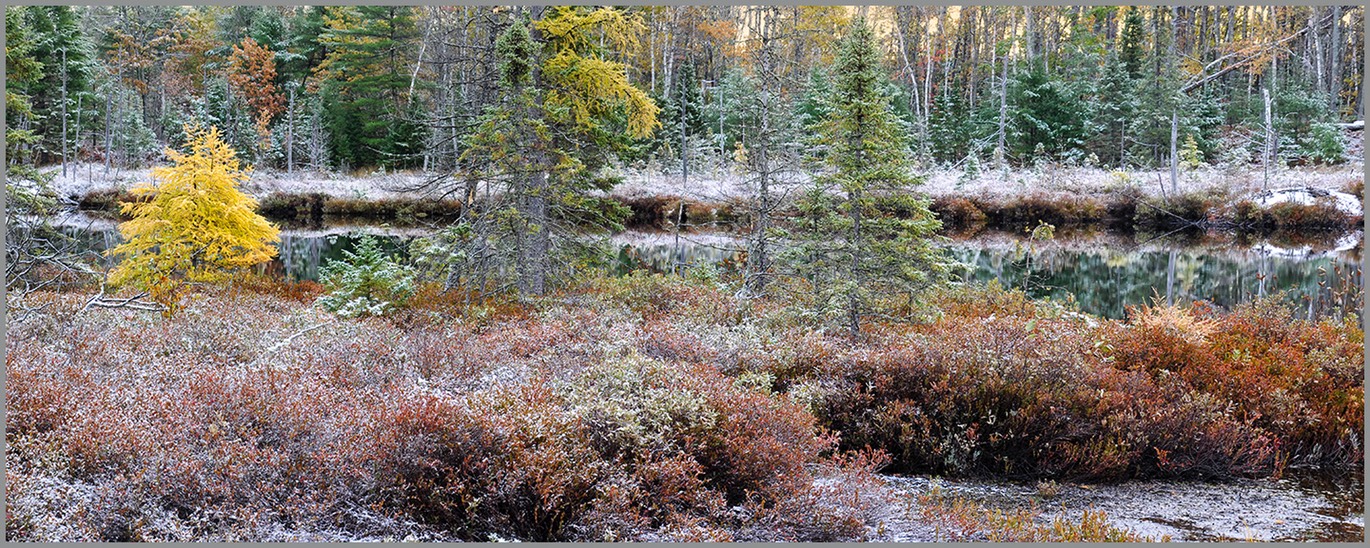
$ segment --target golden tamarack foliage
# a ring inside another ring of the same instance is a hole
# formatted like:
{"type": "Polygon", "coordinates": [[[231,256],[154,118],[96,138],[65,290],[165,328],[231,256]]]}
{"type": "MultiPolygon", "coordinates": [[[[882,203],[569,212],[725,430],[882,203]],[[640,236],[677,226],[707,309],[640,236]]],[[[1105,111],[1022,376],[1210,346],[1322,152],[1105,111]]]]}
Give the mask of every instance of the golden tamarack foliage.
{"type": "Polygon", "coordinates": [[[149,291],[155,300],[172,305],[176,290],[183,282],[211,282],[223,280],[234,271],[270,260],[277,253],[272,243],[279,241],[279,230],[254,211],[258,202],[238,189],[249,173],[242,168],[234,150],[221,140],[218,130],[186,125],[188,155],[169,149],[165,151],[173,162],[172,166],[152,169],[154,184],[136,187],[132,191],[138,200],[121,204],[122,213],[134,217],[118,227],[126,242],[109,251],[113,255],[121,255],[125,259],[108,275],[111,286],[130,285],[149,291]]]}
{"type": "Polygon", "coordinates": [[[603,8],[590,10],[568,6],[558,6],[551,9],[551,13],[535,23],[555,52],[543,65],[543,76],[551,88],[547,95],[546,104],[554,112],[568,111],[575,124],[583,129],[595,129],[618,108],[626,106],[628,133],[637,138],[647,138],[660,124],[657,118],[659,108],[646,93],[631,84],[624,64],[609,59],[610,52],[626,52],[638,48],[638,37],[646,30],[640,19],[626,15],[622,10],[603,8]]]}

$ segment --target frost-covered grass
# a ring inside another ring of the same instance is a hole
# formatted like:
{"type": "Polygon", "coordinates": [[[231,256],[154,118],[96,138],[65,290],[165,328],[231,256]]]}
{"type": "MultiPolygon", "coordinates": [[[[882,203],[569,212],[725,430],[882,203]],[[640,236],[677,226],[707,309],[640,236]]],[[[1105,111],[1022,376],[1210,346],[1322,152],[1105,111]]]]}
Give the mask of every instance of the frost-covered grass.
{"type": "MultiPolygon", "coordinates": [[[[1115,224],[1160,229],[1197,225],[1258,230],[1344,230],[1361,224],[1362,163],[1273,169],[1268,183],[1259,169],[1206,167],[1184,171],[1177,189],[1169,188],[1167,171],[1117,170],[1046,165],[1000,172],[990,171],[968,180],[955,170],[936,168],[924,173],[927,182],[919,190],[932,198],[932,209],[948,228],[961,229],[985,225],[1018,230],[1045,222],[1059,225],[1115,224]],[[1259,192],[1264,189],[1314,188],[1322,198],[1277,202],[1259,192]]],[[[259,199],[259,210],[269,217],[315,226],[327,219],[368,219],[407,224],[421,224],[458,215],[463,205],[414,190],[437,174],[408,171],[386,174],[348,175],[314,172],[254,174],[243,190],[259,199]]],[[[618,168],[622,182],[608,196],[631,210],[628,226],[666,228],[681,220],[688,226],[731,225],[745,222],[753,196],[748,177],[731,170],[705,170],[682,182],[678,174],[618,168]]],[[[104,177],[98,166],[92,176],[88,165],[77,165],[70,175],[55,177],[54,189],[89,209],[117,211],[119,202],[132,199],[127,189],[148,179],[146,170],[124,172],[118,177],[104,177]]],[[[793,215],[792,201],[810,176],[800,170],[779,174],[771,183],[780,202],[777,216],[793,215]]]]}
{"type": "MultiPolygon", "coordinates": [[[[375,200],[405,196],[407,189],[416,187],[434,175],[412,171],[385,173],[348,174],[322,171],[301,170],[288,175],[284,172],[260,170],[253,172],[243,190],[259,199],[275,193],[296,194],[318,193],[336,198],[364,200],[375,200]]],[[[127,190],[139,185],[151,182],[150,168],[111,170],[106,173],[102,164],[79,163],[69,165],[67,175],[62,176],[60,166],[48,166],[42,170],[55,174],[51,183],[54,190],[63,197],[79,197],[94,193],[127,190]]]]}
{"type": "MultiPolygon", "coordinates": [[[[1355,322],[1299,322],[1270,302],[1227,312],[1161,307],[1137,311],[1129,322],[1102,320],[996,289],[956,289],[928,296],[918,309],[938,313],[918,324],[873,324],[860,344],[826,333],[778,302],[736,300],[726,282],[642,275],[594,280],[533,303],[476,302],[423,285],[406,307],[382,317],[343,319],[317,306],[323,287],[252,279],[190,294],[173,318],[127,310],[78,310],[84,294],[42,294],[32,304],[50,303],[43,313],[11,325],[7,333],[8,535],[17,540],[444,540],[876,540],[888,537],[897,510],[874,470],[1068,479],[1267,476],[1291,462],[1349,466],[1361,463],[1363,334],[1355,322]]],[[[1114,538],[1115,532],[1091,517],[1049,530],[1028,529],[1019,518],[975,522],[977,530],[1005,530],[1003,538],[1114,538]]]]}
{"type": "Polygon", "coordinates": [[[1156,538],[1137,534],[1109,522],[1107,513],[1086,509],[1077,521],[1058,516],[1046,521],[1037,508],[1010,510],[990,509],[968,500],[946,496],[935,490],[918,498],[918,508],[922,518],[930,523],[936,533],[936,540],[942,542],[971,541],[1010,542],[1169,542],[1169,537],[1156,538]]]}
{"type": "MultiPolygon", "coordinates": [[[[1203,194],[1217,191],[1238,196],[1268,188],[1307,187],[1346,192],[1363,182],[1363,163],[1356,161],[1338,165],[1272,169],[1268,183],[1260,166],[1225,168],[1210,166],[1181,172],[1177,193],[1169,187],[1169,170],[1119,170],[1051,165],[1017,168],[1002,172],[987,169],[975,178],[966,179],[960,170],[939,167],[917,172],[926,178],[919,190],[935,198],[945,196],[978,196],[1002,198],[1035,194],[1091,196],[1103,196],[1133,189],[1145,196],[1161,197],[1163,182],[1167,194],[1203,194]]],[[[440,174],[412,170],[389,173],[348,174],[302,170],[290,175],[272,170],[255,172],[244,190],[259,199],[274,193],[295,194],[317,193],[340,199],[371,200],[418,196],[407,191],[440,174]]],[[[616,174],[624,180],[610,194],[626,198],[677,196],[702,203],[724,203],[749,197],[749,178],[735,170],[707,169],[682,181],[678,171],[664,172],[620,168],[616,174]]],[[[67,176],[61,176],[58,165],[43,169],[57,173],[52,186],[63,196],[81,196],[101,191],[126,190],[149,179],[149,169],[124,170],[105,174],[103,165],[73,164],[67,176]]],[[[803,185],[809,178],[804,172],[786,173],[776,185],[783,192],[786,186],[803,185]]]]}

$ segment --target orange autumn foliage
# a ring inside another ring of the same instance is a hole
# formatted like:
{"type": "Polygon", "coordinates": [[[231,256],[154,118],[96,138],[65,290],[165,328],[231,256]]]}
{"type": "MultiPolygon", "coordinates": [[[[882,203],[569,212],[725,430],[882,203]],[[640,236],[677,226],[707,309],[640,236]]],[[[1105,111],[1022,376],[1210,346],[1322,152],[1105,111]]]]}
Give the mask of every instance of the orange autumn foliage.
{"type": "Polygon", "coordinates": [[[230,59],[231,65],[229,79],[235,90],[242,94],[252,111],[259,136],[264,140],[269,136],[268,124],[285,109],[285,101],[278,87],[275,83],[276,73],[274,56],[270,49],[257,43],[252,37],[246,37],[240,46],[235,45],[230,59]]]}

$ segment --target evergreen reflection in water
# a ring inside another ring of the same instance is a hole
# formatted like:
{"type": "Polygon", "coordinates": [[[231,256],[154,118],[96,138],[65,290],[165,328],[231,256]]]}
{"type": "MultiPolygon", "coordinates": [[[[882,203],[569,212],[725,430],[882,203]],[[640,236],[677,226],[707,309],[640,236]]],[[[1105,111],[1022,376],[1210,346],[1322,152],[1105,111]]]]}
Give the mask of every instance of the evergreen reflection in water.
{"type": "MultiPolygon", "coordinates": [[[[1094,232],[1057,235],[1056,240],[1034,243],[1012,233],[989,232],[946,242],[949,255],[967,266],[960,279],[969,282],[996,281],[1004,287],[1022,289],[1034,297],[1074,303],[1083,312],[1111,318],[1124,318],[1127,307],[1158,302],[1182,304],[1204,299],[1226,309],[1261,296],[1285,292],[1285,297],[1298,304],[1298,317],[1337,315],[1360,310],[1361,268],[1361,233],[1266,240],[1228,234],[1181,235],[1161,237],[1094,232]]],[[[742,241],[727,234],[690,234],[677,241],[668,233],[628,233],[614,237],[611,243],[618,253],[613,267],[618,274],[639,269],[666,272],[695,265],[716,265],[737,269],[742,241]]],[[[265,273],[303,280],[317,280],[320,267],[355,247],[362,231],[339,233],[282,232],[278,258],[261,268],[265,273]]],[[[113,230],[69,230],[95,252],[116,246],[120,236],[113,230]]],[[[387,250],[403,255],[415,233],[379,233],[387,250]]]]}

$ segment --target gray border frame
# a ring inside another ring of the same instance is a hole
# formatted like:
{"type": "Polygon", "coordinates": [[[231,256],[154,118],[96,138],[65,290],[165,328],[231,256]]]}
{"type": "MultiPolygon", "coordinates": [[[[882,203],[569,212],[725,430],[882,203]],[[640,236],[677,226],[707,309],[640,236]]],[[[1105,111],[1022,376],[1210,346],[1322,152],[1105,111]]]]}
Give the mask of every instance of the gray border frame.
{"type": "MultiPolygon", "coordinates": [[[[1339,2],[1324,0],[1205,2],[1186,0],[1171,2],[1114,2],[1095,0],[1081,0],[1076,2],[1020,1],[960,1],[940,0],[917,2],[900,1],[888,2],[849,2],[829,0],[798,1],[794,0],[781,0],[769,2],[694,2],[679,0],[617,0],[608,4],[629,6],[650,5],[750,5],[765,4],[788,5],[918,5],[941,6],[964,5],[1007,6],[1062,6],[1073,5],[1096,6],[1128,5],[1151,6],[1159,5],[1194,6],[1210,5],[1305,6],[1355,5],[1359,2],[1339,2]]],[[[317,2],[286,2],[261,0],[211,1],[203,2],[168,0],[91,0],[83,2],[48,2],[37,0],[7,0],[4,5],[159,5],[269,5],[465,5],[472,6],[573,4],[577,2],[547,2],[540,0],[528,2],[509,1],[503,2],[477,0],[467,1],[413,0],[325,0],[317,2]]],[[[1362,287],[1365,288],[1365,277],[1370,269],[1370,256],[1362,255],[1362,287]]],[[[0,412],[7,420],[8,400],[4,377],[0,377],[0,392],[4,392],[5,410],[0,412]]],[[[1362,17],[1363,32],[1370,37],[1370,17],[1362,17]]],[[[1370,112],[1370,103],[1362,99],[1361,120],[1370,112]]],[[[1363,62],[1370,60],[1370,40],[1365,40],[1363,62]]],[[[1363,300],[1362,329],[1370,325],[1363,300]]],[[[0,313],[0,322],[8,329],[8,310],[0,313]]],[[[1370,383],[1370,374],[1363,365],[1363,387],[1370,383]]],[[[1370,216],[1364,220],[1363,234],[1370,233],[1370,216]]],[[[1370,89],[1364,76],[1362,80],[1362,96],[1370,89]]],[[[0,342],[0,348],[8,356],[7,339],[0,342]]],[[[1363,463],[1362,474],[1370,471],[1370,459],[1363,463]]],[[[862,543],[830,543],[836,546],[860,546],[862,543]]],[[[1370,447],[1370,434],[1366,434],[1362,447],[1370,447]]],[[[0,147],[0,166],[5,163],[5,151],[0,147]]],[[[1331,545],[1358,546],[1353,543],[1325,543],[1331,545]]],[[[0,488],[8,487],[6,479],[0,478],[0,488]]],[[[266,543],[225,543],[247,545],[269,545],[266,543]]],[[[1366,361],[1370,361],[1370,350],[1363,349],[1366,361]]],[[[1363,157],[1366,178],[1370,178],[1370,166],[1365,166],[1363,157]]],[[[1370,416],[1370,410],[1362,418],[1364,426],[1370,416]]],[[[0,535],[4,535],[5,524],[0,522],[0,535]]],[[[4,195],[0,193],[0,209],[4,206],[4,195]]],[[[1363,76],[1370,66],[1368,61],[1362,71],[1363,76]]],[[[1033,545],[1047,545],[1044,543],[1014,543],[1033,545]]],[[[6,441],[0,440],[0,448],[5,448],[6,441]]],[[[1366,196],[1362,195],[1363,210],[1366,203],[1366,196]]],[[[0,123],[4,122],[4,114],[0,112],[0,123]]],[[[4,38],[0,36],[0,45],[4,45],[4,38]]],[[[1365,494],[1370,494],[1370,487],[1366,487],[1365,494]]],[[[1362,521],[1366,514],[1362,507],[1362,521]]],[[[1360,0],[1359,5],[1365,5],[1365,0],[1360,0]]],[[[0,234],[0,243],[6,237],[0,234]]],[[[177,545],[190,543],[171,543],[177,545]]]]}

